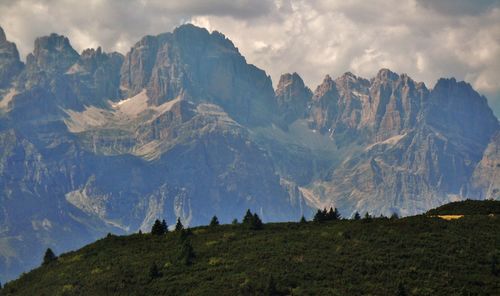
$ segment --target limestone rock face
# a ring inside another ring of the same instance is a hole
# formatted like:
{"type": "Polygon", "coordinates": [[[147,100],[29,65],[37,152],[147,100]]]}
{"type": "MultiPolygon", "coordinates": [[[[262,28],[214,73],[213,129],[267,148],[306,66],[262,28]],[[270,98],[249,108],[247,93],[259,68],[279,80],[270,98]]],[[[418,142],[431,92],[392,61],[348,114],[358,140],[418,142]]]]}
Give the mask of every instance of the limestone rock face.
{"type": "Polygon", "coordinates": [[[14,43],[7,41],[6,36],[2,28],[0,26],[0,90],[9,87],[13,79],[20,73],[23,68],[23,64],[20,60],[18,51],[16,46],[14,43]]]}
{"type": "Polygon", "coordinates": [[[413,80],[406,74],[398,75],[386,69],[382,69],[372,81],[370,89],[370,96],[374,99],[372,104],[369,109],[368,116],[364,121],[369,125],[371,124],[376,130],[377,140],[381,140],[399,134],[405,129],[413,128],[417,124],[418,116],[428,97],[429,92],[423,83],[418,83],[413,80]]]}
{"type": "Polygon", "coordinates": [[[481,160],[476,167],[472,176],[470,192],[468,194],[471,198],[484,199],[491,199],[500,200],[500,132],[497,132],[492,138],[485,151],[481,160]]]}
{"type": "Polygon", "coordinates": [[[36,69],[44,71],[61,73],[67,70],[72,65],[75,63],[79,56],[79,55],[71,46],[68,38],[53,33],[49,36],[41,37],[36,39],[33,53],[29,54],[27,58],[27,68],[36,69]]]}
{"type": "Polygon", "coordinates": [[[326,80],[318,89],[316,97],[327,100],[331,105],[317,105],[311,114],[312,122],[326,122],[317,120],[318,109],[325,114],[337,114],[329,118],[330,134],[333,140],[344,140],[334,133],[342,126],[348,135],[356,134],[356,141],[363,148],[346,155],[347,159],[337,167],[333,167],[325,179],[314,181],[312,187],[325,204],[334,204],[350,213],[361,210],[386,215],[396,212],[403,215],[416,214],[443,203],[467,197],[485,198],[485,191],[477,191],[477,187],[488,190],[495,178],[485,174],[495,174],[492,165],[496,156],[495,139],[490,143],[490,139],[499,129],[498,122],[484,99],[467,84],[453,79],[440,79],[432,91],[428,91],[423,83],[416,83],[406,75],[398,75],[383,68],[367,85],[367,92],[352,87],[354,80],[348,75],[339,78],[334,86],[331,80],[326,80]],[[475,190],[467,192],[471,179],[475,190]],[[350,109],[344,106],[357,106],[350,109]],[[354,117],[350,114],[360,114],[354,117]]]}
{"type": "Polygon", "coordinates": [[[305,85],[301,77],[296,73],[292,74],[288,73],[281,76],[275,92],[275,95],[278,107],[280,117],[284,120],[285,124],[289,124],[296,120],[305,116],[307,111],[308,104],[311,100],[312,94],[311,90],[305,85]]]}
{"type": "Polygon", "coordinates": [[[347,136],[352,140],[353,135],[367,137],[372,140],[382,140],[401,133],[404,129],[413,127],[417,122],[417,117],[428,96],[428,91],[423,83],[417,83],[405,74],[401,76],[386,69],[381,69],[375,78],[369,80],[355,76],[351,73],[346,73],[334,81],[328,76],[316,90],[310,114],[311,127],[328,134],[333,137],[335,135],[340,138],[347,136]]]}
{"type": "MultiPolygon", "coordinates": [[[[480,95],[472,88],[470,84],[463,82],[458,82],[453,78],[449,79],[439,79],[431,93],[425,114],[426,122],[445,134],[460,137],[464,140],[471,143],[477,143],[478,146],[484,148],[485,143],[489,141],[491,136],[498,128],[498,121],[487,103],[486,98],[480,95]]],[[[482,150],[478,150],[479,154],[482,150]]]]}
{"type": "Polygon", "coordinates": [[[103,106],[107,99],[115,101],[121,98],[120,85],[120,77],[119,72],[123,63],[124,57],[118,53],[103,53],[100,47],[96,49],[88,49],[84,50],[79,58],[65,73],[65,75],[69,81],[68,83],[74,94],[83,105],[88,104],[103,106]]]}
{"type": "Polygon", "coordinates": [[[331,126],[335,124],[339,111],[338,109],[339,95],[336,84],[328,74],[316,89],[312,98],[312,101],[310,115],[311,118],[310,127],[318,130],[323,133],[327,131],[331,131],[331,126]]]}
{"type": "Polygon", "coordinates": [[[145,88],[150,99],[150,104],[159,105],[175,98],[182,93],[194,100],[210,102],[223,106],[226,111],[239,122],[253,124],[264,124],[269,122],[271,114],[276,108],[271,80],[263,71],[247,63],[230,40],[220,33],[216,32],[210,33],[205,29],[198,28],[192,25],[183,25],[172,32],[154,36],[147,36],[135,45],[127,55],[121,71],[121,84],[128,96],[133,96],[145,88]]]}

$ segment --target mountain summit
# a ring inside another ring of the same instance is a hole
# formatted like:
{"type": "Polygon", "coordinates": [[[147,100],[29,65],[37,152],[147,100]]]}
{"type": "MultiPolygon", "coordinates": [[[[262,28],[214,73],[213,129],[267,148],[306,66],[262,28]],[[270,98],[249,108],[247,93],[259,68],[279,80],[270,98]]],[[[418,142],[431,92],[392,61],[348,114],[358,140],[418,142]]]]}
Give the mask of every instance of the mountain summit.
{"type": "Polygon", "coordinates": [[[214,214],[225,224],[242,215],[249,208],[266,221],[287,221],[310,215],[318,208],[334,206],[347,218],[356,211],[376,215],[407,215],[420,213],[446,202],[468,198],[500,198],[500,189],[495,178],[500,168],[498,146],[499,124],[485,100],[468,83],[442,78],[432,90],[405,75],[382,69],[370,80],[348,72],[335,80],[328,75],[312,92],[297,73],[283,74],[275,91],[269,76],[262,70],[248,63],[231,41],[222,34],[191,25],[183,25],[171,32],[142,38],[124,55],[104,52],[99,48],[76,53],[66,37],[55,34],[38,38],[25,66],[20,60],[15,44],[7,41],[2,29],[0,35],[0,248],[9,252],[0,252],[0,278],[8,279],[37,264],[47,246],[58,252],[78,247],[108,233],[128,233],[149,229],[155,219],[165,218],[171,226],[179,217],[184,225],[206,224],[214,214]]]}

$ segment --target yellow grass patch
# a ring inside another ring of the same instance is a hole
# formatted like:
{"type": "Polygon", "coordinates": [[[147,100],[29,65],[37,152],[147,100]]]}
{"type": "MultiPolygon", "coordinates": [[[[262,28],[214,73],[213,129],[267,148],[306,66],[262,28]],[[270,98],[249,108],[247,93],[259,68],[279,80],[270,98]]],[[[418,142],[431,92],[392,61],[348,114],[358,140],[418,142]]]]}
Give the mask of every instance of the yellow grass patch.
{"type": "Polygon", "coordinates": [[[438,217],[445,220],[453,220],[462,218],[465,215],[440,215],[436,216],[438,217]]]}

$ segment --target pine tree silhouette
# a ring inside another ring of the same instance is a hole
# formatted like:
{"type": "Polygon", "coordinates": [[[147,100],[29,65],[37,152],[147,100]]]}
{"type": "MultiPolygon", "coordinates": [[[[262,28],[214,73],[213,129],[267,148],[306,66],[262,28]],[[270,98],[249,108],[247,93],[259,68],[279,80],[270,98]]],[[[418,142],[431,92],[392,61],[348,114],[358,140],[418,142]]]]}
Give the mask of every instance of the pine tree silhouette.
{"type": "Polygon", "coordinates": [[[161,220],[156,219],[152,227],[151,232],[152,235],[161,235],[165,234],[164,226],[161,224],[163,223],[159,221],[161,220]]]}
{"type": "Polygon", "coordinates": [[[57,257],[51,249],[52,248],[48,248],[46,251],[44,256],[42,265],[46,265],[57,260],[57,257]]]}
{"type": "Polygon", "coordinates": [[[179,219],[178,217],[177,222],[175,226],[175,231],[180,231],[184,229],[184,227],[182,223],[181,222],[180,217],[179,219]]]}
{"type": "Polygon", "coordinates": [[[243,224],[250,224],[253,218],[253,216],[250,210],[251,209],[247,209],[247,211],[242,221],[243,224]]]}
{"type": "Polygon", "coordinates": [[[209,226],[214,227],[219,225],[219,221],[217,217],[217,216],[214,215],[211,220],[209,226]]]}

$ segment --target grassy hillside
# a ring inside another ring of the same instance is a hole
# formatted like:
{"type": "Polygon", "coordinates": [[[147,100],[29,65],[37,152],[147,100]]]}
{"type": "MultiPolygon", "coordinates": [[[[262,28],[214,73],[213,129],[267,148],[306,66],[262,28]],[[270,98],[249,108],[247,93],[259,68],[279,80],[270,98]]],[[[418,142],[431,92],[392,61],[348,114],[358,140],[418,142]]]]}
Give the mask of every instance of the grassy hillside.
{"type": "Polygon", "coordinates": [[[500,215],[500,201],[490,200],[466,200],[464,201],[454,202],[446,204],[435,209],[428,211],[428,215],[486,215],[491,214],[500,215]]]}
{"type": "Polygon", "coordinates": [[[192,234],[182,238],[179,232],[170,232],[166,235],[137,234],[128,236],[109,236],[79,250],[62,255],[55,261],[25,274],[18,280],[8,283],[2,291],[3,295],[264,295],[402,295],[482,295],[500,295],[500,218],[483,215],[469,216],[453,221],[448,221],[423,215],[395,220],[387,219],[347,220],[323,222],[265,224],[263,230],[251,230],[242,224],[192,228],[192,234]],[[195,255],[191,264],[186,265],[181,254],[188,244],[192,246],[195,255]]]}

